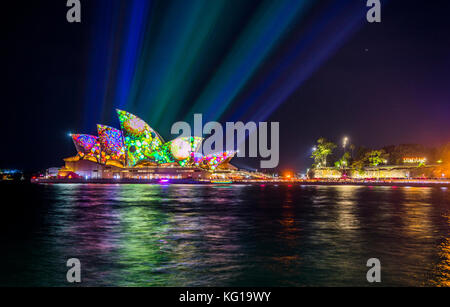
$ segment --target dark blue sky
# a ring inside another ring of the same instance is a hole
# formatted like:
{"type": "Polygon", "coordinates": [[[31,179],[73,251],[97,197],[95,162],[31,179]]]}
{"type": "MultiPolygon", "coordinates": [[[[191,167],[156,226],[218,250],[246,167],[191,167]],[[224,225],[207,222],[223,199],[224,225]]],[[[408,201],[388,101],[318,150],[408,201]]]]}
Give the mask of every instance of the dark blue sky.
{"type": "MultiPolygon", "coordinates": [[[[432,145],[450,142],[450,33],[449,4],[443,1],[389,1],[382,9],[382,22],[378,24],[363,23],[306,77],[285,100],[266,119],[280,122],[280,167],[303,170],[310,165],[310,150],[316,139],[322,135],[338,142],[346,134],[355,145],[378,146],[401,143],[420,143],[432,145]]],[[[65,19],[66,9],[64,1],[41,1],[24,4],[4,4],[2,22],[2,119],[0,123],[3,133],[0,168],[15,168],[33,170],[62,165],[62,158],[75,154],[71,141],[67,136],[68,131],[94,133],[95,127],[90,131],[81,131],[85,122],[86,82],[90,64],[92,35],[95,28],[91,20],[97,16],[100,2],[83,0],[83,24],[68,24],[65,19]]],[[[318,1],[301,21],[294,23],[278,46],[264,61],[256,73],[239,92],[231,107],[220,119],[226,120],[232,117],[273,68],[294,48],[296,43],[330,6],[334,1],[318,1]]],[[[293,76],[300,77],[307,61],[317,61],[318,51],[328,46],[333,37],[320,36],[315,50],[305,53],[303,58],[292,65],[293,76]]],[[[232,20],[237,32],[230,31],[228,39],[239,32],[239,27],[250,17],[261,1],[249,1],[239,7],[240,13],[222,17],[232,20]]],[[[250,108],[250,114],[239,119],[248,120],[263,110],[270,101],[260,100],[250,108]]],[[[287,73],[274,86],[278,87],[293,80],[287,73]]],[[[257,166],[257,161],[244,160],[236,164],[257,166]]],[[[164,7],[156,11],[160,22],[164,22],[164,7]]],[[[227,55],[216,53],[217,61],[227,55]]],[[[361,5],[361,14],[365,14],[365,8],[361,5]]],[[[189,109],[189,102],[185,102],[185,109],[189,109]]]]}

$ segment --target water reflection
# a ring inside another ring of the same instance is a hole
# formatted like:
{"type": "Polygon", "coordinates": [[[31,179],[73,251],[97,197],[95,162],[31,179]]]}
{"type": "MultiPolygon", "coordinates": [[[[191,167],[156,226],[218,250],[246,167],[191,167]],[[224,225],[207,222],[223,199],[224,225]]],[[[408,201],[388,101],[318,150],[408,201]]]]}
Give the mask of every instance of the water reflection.
{"type": "Polygon", "coordinates": [[[241,286],[366,285],[366,260],[373,257],[380,258],[382,265],[382,285],[450,285],[450,191],[430,188],[357,187],[345,186],[266,186],[132,185],[53,185],[40,187],[35,197],[42,198],[47,205],[38,213],[42,223],[30,234],[32,239],[16,243],[23,246],[0,260],[12,262],[15,257],[26,263],[26,270],[10,272],[9,284],[32,285],[65,285],[66,259],[75,257],[82,261],[83,286],[241,286]]]}
{"type": "Polygon", "coordinates": [[[121,190],[121,195],[115,200],[123,205],[120,216],[121,222],[119,248],[116,258],[120,266],[124,268],[117,277],[120,285],[189,285],[193,286],[208,285],[214,282],[214,276],[202,278],[203,270],[223,274],[228,279],[232,277],[231,271],[236,270],[236,259],[239,255],[240,246],[234,234],[234,227],[239,227],[239,220],[233,215],[221,214],[239,203],[232,200],[239,195],[240,188],[234,189],[222,189],[218,190],[213,187],[203,189],[196,186],[148,186],[149,191],[142,195],[141,186],[129,186],[121,190]],[[206,203],[213,208],[202,206],[206,203]]]}
{"type": "MultiPolygon", "coordinates": [[[[435,267],[433,271],[433,276],[430,281],[430,285],[437,286],[450,287],[450,237],[447,237],[439,246],[438,254],[439,260],[435,267]]],[[[447,221],[447,222],[450,227],[450,209],[448,213],[444,217],[447,221]]]]}

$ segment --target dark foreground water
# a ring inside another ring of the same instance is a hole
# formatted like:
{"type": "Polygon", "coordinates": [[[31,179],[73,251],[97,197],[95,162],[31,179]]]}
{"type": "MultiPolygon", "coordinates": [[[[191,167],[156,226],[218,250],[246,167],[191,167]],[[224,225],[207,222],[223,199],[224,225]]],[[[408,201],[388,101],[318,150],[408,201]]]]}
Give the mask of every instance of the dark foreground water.
{"type": "Polygon", "coordinates": [[[82,265],[82,285],[87,286],[366,286],[367,259],[375,257],[381,260],[382,286],[450,286],[450,190],[438,188],[354,187],[348,186],[245,186],[241,185],[219,186],[181,185],[56,185],[0,184],[1,202],[1,264],[0,285],[39,286],[66,286],[67,258],[79,258],[82,265]]]}

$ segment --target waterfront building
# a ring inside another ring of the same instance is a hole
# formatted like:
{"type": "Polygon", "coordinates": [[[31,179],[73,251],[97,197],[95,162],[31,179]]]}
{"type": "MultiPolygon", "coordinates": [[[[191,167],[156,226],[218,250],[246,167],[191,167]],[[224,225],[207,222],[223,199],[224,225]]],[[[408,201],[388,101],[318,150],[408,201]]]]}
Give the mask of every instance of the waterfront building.
{"type": "Polygon", "coordinates": [[[381,166],[377,166],[365,167],[360,170],[350,169],[322,168],[317,168],[310,170],[309,175],[310,178],[323,179],[339,179],[345,177],[355,179],[368,179],[372,178],[383,179],[390,179],[394,178],[401,179],[424,178],[443,178],[447,176],[442,173],[437,165],[383,165],[381,166]]]}
{"type": "Polygon", "coordinates": [[[180,137],[167,142],[152,128],[144,121],[135,115],[125,111],[117,110],[121,128],[119,129],[103,125],[97,125],[98,136],[83,134],[71,134],[77,152],[76,156],[66,158],[64,167],[60,168],[55,176],[55,171],[48,173],[59,179],[144,179],[148,180],[155,179],[233,179],[237,180],[249,176],[248,172],[240,171],[230,163],[236,152],[232,151],[219,152],[203,156],[200,149],[204,138],[198,137],[180,137]]]}
{"type": "Polygon", "coordinates": [[[23,175],[22,171],[14,169],[0,169],[0,181],[4,181],[19,180],[23,180],[23,175]]]}

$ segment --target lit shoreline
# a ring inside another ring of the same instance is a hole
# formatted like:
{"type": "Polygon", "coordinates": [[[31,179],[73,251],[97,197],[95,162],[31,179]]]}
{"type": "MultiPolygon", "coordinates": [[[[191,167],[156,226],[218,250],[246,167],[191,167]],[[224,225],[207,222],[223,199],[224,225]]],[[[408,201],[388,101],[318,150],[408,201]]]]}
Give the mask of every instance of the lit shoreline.
{"type": "Polygon", "coordinates": [[[450,181],[442,180],[376,180],[372,181],[352,180],[339,181],[337,180],[246,180],[221,182],[212,180],[200,180],[178,179],[172,179],[163,181],[155,179],[32,179],[31,182],[37,184],[148,184],[163,185],[180,184],[211,185],[230,184],[237,185],[241,184],[252,185],[288,185],[312,186],[316,185],[341,186],[398,186],[406,187],[407,186],[414,187],[450,187],[450,181]]]}

